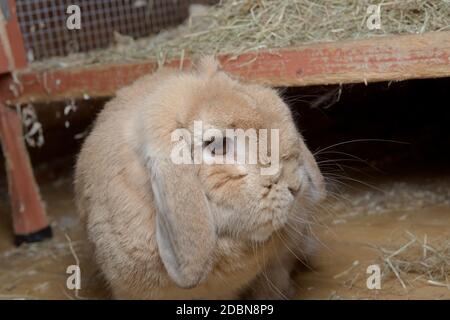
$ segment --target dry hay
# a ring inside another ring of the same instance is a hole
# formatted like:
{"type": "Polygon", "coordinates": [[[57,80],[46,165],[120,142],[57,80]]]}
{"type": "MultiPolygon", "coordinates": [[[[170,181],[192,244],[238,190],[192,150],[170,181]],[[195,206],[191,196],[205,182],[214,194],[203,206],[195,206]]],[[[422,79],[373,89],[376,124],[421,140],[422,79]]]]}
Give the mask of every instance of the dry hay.
{"type": "Polygon", "coordinates": [[[427,235],[421,238],[407,231],[409,240],[399,247],[392,248],[376,247],[384,264],[383,277],[396,277],[403,288],[407,291],[408,280],[408,276],[415,275],[414,281],[421,280],[429,285],[450,288],[450,239],[445,239],[441,241],[436,241],[432,244],[428,239],[427,235]]]}
{"type": "MultiPolygon", "coordinates": [[[[43,195],[48,205],[47,209],[53,232],[53,238],[45,241],[33,243],[25,243],[18,247],[13,247],[7,234],[0,237],[0,299],[83,299],[87,297],[93,299],[107,297],[108,293],[103,284],[103,280],[92,258],[92,249],[87,241],[83,223],[79,219],[74,209],[71,185],[73,177],[65,171],[59,174],[58,179],[43,182],[40,187],[43,195]],[[81,291],[69,289],[66,285],[68,278],[71,274],[67,273],[67,266],[76,265],[81,268],[81,291]]],[[[65,161],[61,163],[45,163],[36,167],[38,173],[47,177],[59,173],[58,167],[68,165],[65,161]]],[[[0,216],[9,210],[1,204],[7,204],[9,200],[0,197],[0,216]]],[[[0,194],[6,184],[2,179],[0,185],[0,194]]]]}
{"type": "MultiPolygon", "coordinates": [[[[73,242],[66,233],[66,241],[59,241],[55,239],[48,241],[38,243],[24,244],[18,248],[14,248],[0,253],[0,300],[5,299],[27,299],[25,300],[39,299],[41,294],[46,293],[51,290],[55,283],[65,284],[67,275],[65,272],[67,263],[74,263],[79,266],[80,264],[80,256],[84,258],[88,256],[85,241],[78,240],[73,242]],[[14,292],[17,285],[22,287],[25,283],[27,288],[26,292],[21,289],[19,293],[14,292]]],[[[77,290],[73,296],[67,296],[72,299],[80,298],[77,290]]],[[[62,284],[60,289],[62,294],[68,295],[62,284]]]]}
{"type": "Polygon", "coordinates": [[[331,197],[327,206],[335,219],[334,224],[344,223],[347,219],[359,216],[368,216],[381,215],[386,213],[399,212],[404,214],[397,219],[402,220],[406,219],[409,213],[413,213],[417,211],[437,206],[446,206],[450,207],[450,183],[447,179],[435,178],[430,178],[420,182],[408,181],[398,181],[379,184],[376,187],[354,178],[351,185],[346,183],[345,177],[342,177],[338,185],[340,190],[335,192],[335,196],[339,201],[331,197]]]}
{"type": "Polygon", "coordinates": [[[442,31],[450,29],[450,0],[393,0],[377,1],[381,6],[381,30],[368,30],[366,23],[368,17],[367,7],[375,2],[368,0],[227,0],[207,9],[192,11],[189,19],[181,26],[161,33],[157,36],[136,40],[116,33],[116,45],[104,50],[94,51],[84,54],[73,54],[65,58],[55,58],[33,64],[35,68],[83,66],[109,62],[130,62],[148,59],[157,60],[160,65],[168,59],[178,58],[182,61],[187,55],[224,53],[234,56],[247,52],[263,49],[286,47],[302,44],[382,36],[392,34],[419,34],[430,31],[442,31]]]}

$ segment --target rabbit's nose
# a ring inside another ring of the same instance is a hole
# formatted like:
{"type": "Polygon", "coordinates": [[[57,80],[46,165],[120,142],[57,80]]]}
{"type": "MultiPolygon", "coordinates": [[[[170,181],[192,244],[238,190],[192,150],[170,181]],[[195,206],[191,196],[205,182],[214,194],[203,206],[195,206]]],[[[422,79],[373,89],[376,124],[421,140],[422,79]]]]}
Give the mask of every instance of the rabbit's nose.
{"type": "Polygon", "coordinates": [[[298,185],[290,185],[289,184],[288,189],[293,196],[295,197],[297,194],[299,190],[300,189],[298,185]]]}
{"type": "Polygon", "coordinates": [[[281,170],[278,170],[278,172],[274,174],[269,177],[271,183],[273,184],[277,184],[279,182],[281,175],[281,170]]]}
{"type": "Polygon", "coordinates": [[[290,177],[287,178],[287,181],[288,189],[294,197],[295,196],[296,196],[300,190],[302,185],[302,183],[301,172],[297,177],[296,173],[292,172],[290,177]]]}

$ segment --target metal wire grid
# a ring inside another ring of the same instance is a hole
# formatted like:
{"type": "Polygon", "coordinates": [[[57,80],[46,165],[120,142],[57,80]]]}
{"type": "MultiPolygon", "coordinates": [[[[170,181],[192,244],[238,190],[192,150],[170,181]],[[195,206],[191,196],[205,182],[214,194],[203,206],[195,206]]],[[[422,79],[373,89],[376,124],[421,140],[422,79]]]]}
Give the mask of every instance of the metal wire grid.
{"type": "Polygon", "coordinates": [[[28,61],[41,60],[55,56],[62,56],[75,52],[83,52],[106,47],[114,41],[114,31],[136,38],[150,35],[168,27],[181,23],[188,15],[190,3],[196,3],[200,1],[184,0],[83,0],[79,1],[69,0],[16,0],[17,14],[27,54],[28,61]],[[81,30],[69,30],[66,26],[66,21],[69,16],[66,12],[68,5],[77,4],[81,10],[81,30]]]}

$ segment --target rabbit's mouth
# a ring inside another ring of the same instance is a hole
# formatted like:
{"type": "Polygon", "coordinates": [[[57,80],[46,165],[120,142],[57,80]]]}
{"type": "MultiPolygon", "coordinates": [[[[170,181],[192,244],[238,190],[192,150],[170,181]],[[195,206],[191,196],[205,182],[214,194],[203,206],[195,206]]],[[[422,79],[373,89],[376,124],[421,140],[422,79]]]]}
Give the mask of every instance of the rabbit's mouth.
{"type": "Polygon", "coordinates": [[[294,202],[294,196],[289,192],[287,187],[277,186],[272,191],[270,202],[259,212],[260,217],[265,217],[265,221],[261,221],[249,234],[250,240],[257,242],[263,242],[269,239],[277,231],[285,227],[289,217],[289,212],[290,212],[294,202]]]}
{"type": "Polygon", "coordinates": [[[253,232],[251,233],[250,237],[253,242],[259,243],[264,242],[269,239],[275,230],[270,222],[263,225],[253,232]]]}
{"type": "Polygon", "coordinates": [[[287,216],[282,216],[284,217],[277,217],[277,219],[274,219],[266,222],[259,226],[255,230],[250,233],[250,239],[254,242],[259,243],[267,241],[273,234],[279,230],[284,227],[287,222],[288,218],[287,216]]]}

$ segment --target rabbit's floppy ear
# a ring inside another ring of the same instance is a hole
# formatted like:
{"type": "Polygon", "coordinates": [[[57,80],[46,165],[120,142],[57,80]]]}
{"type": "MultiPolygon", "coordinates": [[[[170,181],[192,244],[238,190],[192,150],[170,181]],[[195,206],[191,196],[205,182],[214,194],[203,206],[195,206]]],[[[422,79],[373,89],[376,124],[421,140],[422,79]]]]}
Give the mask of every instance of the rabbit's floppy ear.
{"type": "Polygon", "coordinates": [[[212,266],[212,257],[217,237],[213,217],[210,211],[206,197],[195,174],[195,168],[193,164],[173,164],[170,159],[152,159],[150,164],[152,175],[152,189],[154,194],[157,211],[156,218],[156,236],[159,252],[166,270],[173,281],[179,286],[185,288],[190,288],[195,286],[207,276],[212,266]]]}

